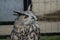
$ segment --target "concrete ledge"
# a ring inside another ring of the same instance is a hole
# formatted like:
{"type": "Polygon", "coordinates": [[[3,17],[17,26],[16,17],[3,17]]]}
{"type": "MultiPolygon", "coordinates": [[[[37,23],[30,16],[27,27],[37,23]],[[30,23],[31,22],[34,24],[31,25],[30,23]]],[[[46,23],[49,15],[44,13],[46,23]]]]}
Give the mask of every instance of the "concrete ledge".
{"type": "Polygon", "coordinates": [[[0,35],[10,35],[13,27],[13,25],[0,25],[0,35]]]}
{"type": "MultiPolygon", "coordinates": [[[[41,31],[41,33],[59,33],[60,31],[60,22],[50,22],[42,21],[38,21],[41,31]]],[[[0,35],[9,35],[11,32],[13,28],[13,25],[0,25],[0,35]]]]}

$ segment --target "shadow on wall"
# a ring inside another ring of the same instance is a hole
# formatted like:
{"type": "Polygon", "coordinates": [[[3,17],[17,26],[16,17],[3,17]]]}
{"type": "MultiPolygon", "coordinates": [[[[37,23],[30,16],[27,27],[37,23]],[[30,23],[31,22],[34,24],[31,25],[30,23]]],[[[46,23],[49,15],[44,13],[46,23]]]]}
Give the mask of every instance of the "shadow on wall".
{"type": "Polygon", "coordinates": [[[53,21],[57,22],[55,21],[60,21],[60,10],[58,10],[56,11],[51,13],[45,14],[42,16],[39,15],[38,17],[37,15],[38,21],[51,21],[49,22],[53,21]]]}

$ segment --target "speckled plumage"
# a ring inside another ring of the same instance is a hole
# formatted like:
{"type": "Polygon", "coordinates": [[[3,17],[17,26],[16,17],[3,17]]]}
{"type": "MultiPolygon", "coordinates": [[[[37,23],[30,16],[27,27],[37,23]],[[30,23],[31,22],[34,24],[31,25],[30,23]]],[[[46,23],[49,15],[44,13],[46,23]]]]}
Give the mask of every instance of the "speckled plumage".
{"type": "Polygon", "coordinates": [[[23,12],[19,13],[21,12],[14,12],[17,13],[17,17],[15,21],[13,29],[11,33],[11,40],[39,40],[40,34],[40,29],[36,20],[37,20],[36,16],[33,15],[32,11],[26,10],[28,11],[23,12]],[[26,17],[27,17],[27,18],[26,19],[26,17]]]}

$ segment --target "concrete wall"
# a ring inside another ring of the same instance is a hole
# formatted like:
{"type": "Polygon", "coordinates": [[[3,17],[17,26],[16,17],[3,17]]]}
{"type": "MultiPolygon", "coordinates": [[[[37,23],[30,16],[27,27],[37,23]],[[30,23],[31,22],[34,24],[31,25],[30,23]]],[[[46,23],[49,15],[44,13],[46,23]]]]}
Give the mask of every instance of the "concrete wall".
{"type": "Polygon", "coordinates": [[[60,22],[47,22],[43,21],[45,22],[41,21],[43,22],[39,22],[41,31],[41,33],[56,33],[60,32],[60,22]]]}
{"type": "Polygon", "coordinates": [[[17,17],[12,15],[15,14],[13,13],[14,9],[16,11],[22,11],[23,9],[23,0],[0,0],[0,21],[15,21],[13,20],[17,17]]]}
{"type": "MultiPolygon", "coordinates": [[[[33,11],[35,14],[36,15],[42,15],[54,12],[58,10],[60,10],[60,0],[32,0],[33,6],[33,11]]],[[[42,33],[51,33],[56,32],[60,32],[60,22],[49,22],[43,21],[45,22],[42,21],[38,24],[40,24],[40,28],[42,33]]]]}
{"type": "Polygon", "coordinates": [[[0,25],[0,35],[10,35],[13,28],[13,25],[0,25]]]}
{"type": "Polygon", "coordinates": [[[57,10],[60,10],[60,0],[32,0],[33,6],[33,11],[34,11],[36,15],[41,15],[53,12],[57,10]]]}
{"type": "MultiPolygon", "coordinates": [[[[55,33],[60,32],[60,22],[50,22],[41,21],[37,22],[39,23],[41,31],[41,33],[55,33]]],[[[13,25],[0,25],[0,35],[7,35],[11,34],[12,28],[13,30],[13,25]]]]}
{"type": "MultiPolygon", "coordinates": [[[[41,15],[46,14],[50,12],[53,12],[57,10],[60,10],[60,0],[32,0],[33,4],[33,11],[34,11],[36,15],[41,15]]],[[[41,33],[49,33],[60,32],[60,22],[50,22],[42,21],[37,22],[39,23],[41,31],[41,33]]],[[[13,27],[13,25],[0,25],[0,35],[9,35],[10,34],[13,27]]]]}

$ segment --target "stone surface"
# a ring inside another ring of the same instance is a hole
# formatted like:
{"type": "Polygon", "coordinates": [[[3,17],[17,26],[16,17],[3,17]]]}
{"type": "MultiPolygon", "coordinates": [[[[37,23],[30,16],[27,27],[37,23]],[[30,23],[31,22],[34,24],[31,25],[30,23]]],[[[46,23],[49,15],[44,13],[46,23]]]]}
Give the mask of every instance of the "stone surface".
{"type": "MultiPolygon", "coordinates": [[[[49,33],[60,32],[60,22],[50,22],[40,21],[38,22],[39,24],[41,33],[49,33]]],[[[0,24],[0,35],[9,35],[10,34],[13,27],[13,25],[3,25],[1,26],[0,24]]]]}
{"type": "Polygon", "coordinates": [[[41,15],[53,12],[57,10],[60,10],[60,0],[32,0],[33,6],[33,12],[35,12],[35,15],[41,15]]]}

